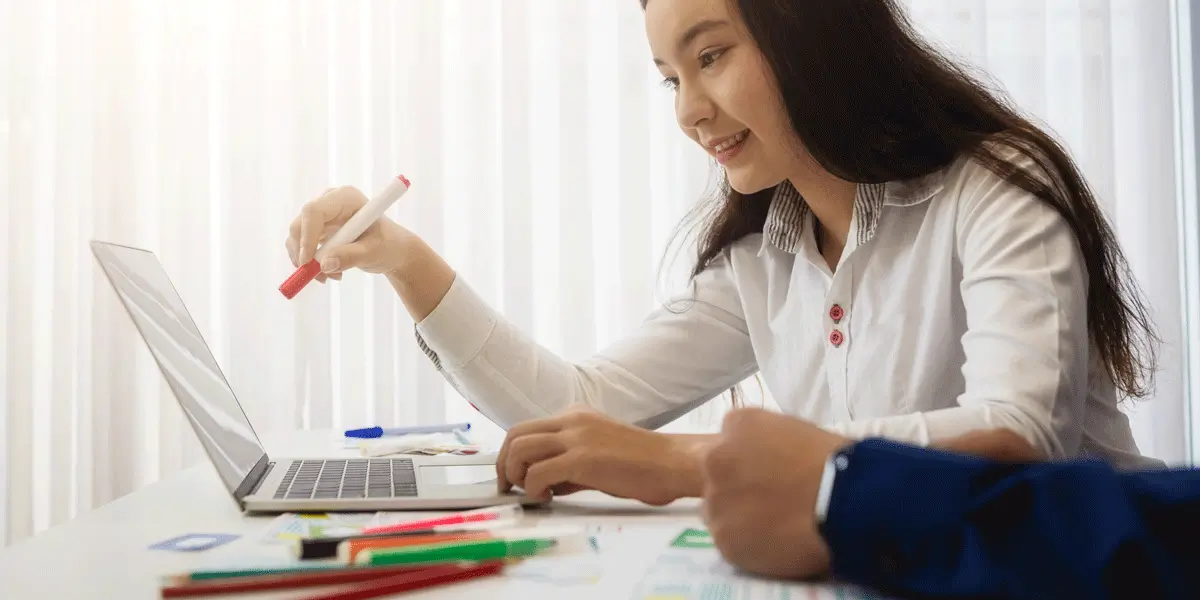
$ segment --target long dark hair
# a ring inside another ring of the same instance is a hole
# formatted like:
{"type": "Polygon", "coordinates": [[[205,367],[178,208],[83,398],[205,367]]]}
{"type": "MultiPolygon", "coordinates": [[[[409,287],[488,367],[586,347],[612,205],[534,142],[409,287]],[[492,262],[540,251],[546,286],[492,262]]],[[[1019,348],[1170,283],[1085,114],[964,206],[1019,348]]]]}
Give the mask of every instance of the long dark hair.
{"type": "MultiPolygon", "coordinates": [[[[968,156],[1008,182],[1035,195],[1059,212],[1077,236],[1089,277],[1087,306],[1089,334],[1119,392],[1130,397],[1144,397],[1152,387],[1157,337],[1117,240],[1085,179],[1062,146],[1018,112],[999,91],[991,89],[922,40],[896,0],[728,0],[735,5],[775,77],[789,120],[805,150],[831,175],[854,183],[878,183],[918,178],[944,168],[960,157],[968,156]],[[1031,160],[1049,179],[1025,171],[987,142],[1000,142],[1031,160]]],[[[746,235],[762,232],[773,189],[741,195],[723,183],[714,203],[699,205],[692,214],[701,221],[694,278],[727,248],[746,235]]]]}

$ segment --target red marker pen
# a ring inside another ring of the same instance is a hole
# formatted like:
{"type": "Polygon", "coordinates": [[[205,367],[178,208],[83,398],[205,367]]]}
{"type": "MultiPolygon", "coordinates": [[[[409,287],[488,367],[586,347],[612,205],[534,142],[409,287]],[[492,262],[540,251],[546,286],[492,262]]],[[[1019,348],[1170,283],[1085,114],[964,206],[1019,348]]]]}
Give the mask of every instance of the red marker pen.
{"type": "Polygon", "coordinates": [[[400,533],[449,526],[459,526],[478,523],[515,521],[521,517],[523,513],[522,507],[518,504],[491,507],[456,513],[451,515],[364,528],[363,534],[400,533]]]}
{"type": "Polygon", "coordinates": [[[312,260],[301,266],[280,286],[279,290],[286,298],[291,299],[321,272],[320,262],[331,249],[357,240],[367,228],[378,220],[410,188],[410,182],[404,175],[400,175],[390,182],[388,186],[353,215],[329,238],[320,247],[312,260]]]}

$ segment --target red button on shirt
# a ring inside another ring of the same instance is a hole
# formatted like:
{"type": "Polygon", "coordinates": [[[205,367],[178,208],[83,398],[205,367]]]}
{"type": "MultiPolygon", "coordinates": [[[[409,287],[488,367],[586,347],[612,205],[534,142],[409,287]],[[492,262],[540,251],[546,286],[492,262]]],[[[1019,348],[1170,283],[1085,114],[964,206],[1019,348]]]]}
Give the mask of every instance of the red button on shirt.
{"type": "Polygon", "coordinates": [[[844,340],[844,336],[839,330],[835,330],[831,332],[829,337],[830,343],[836,347],[841,345],[844,340]]]}
{"type": "Polygon", "coordinates": [[[836,304],[831,307],[829,314],[830,318],[836,323],[840,322],[844,315],[844,310],[838,305],[836,304]]]}

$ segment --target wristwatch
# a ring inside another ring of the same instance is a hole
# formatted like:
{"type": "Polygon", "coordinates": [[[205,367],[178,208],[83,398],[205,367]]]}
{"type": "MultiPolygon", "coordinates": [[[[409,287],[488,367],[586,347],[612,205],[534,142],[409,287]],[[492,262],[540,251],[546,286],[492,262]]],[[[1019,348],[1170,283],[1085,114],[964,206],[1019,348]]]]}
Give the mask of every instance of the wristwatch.
{"type": "Polygon", "coordinates": [[[851,445],[832,453],[826,460],[819,485],[814,511],[817,523],[819,527],[825,524],[828,514],[831,497],[836,476],[839,471],[843,471],[848,467],[853,446],[851,445]]]}

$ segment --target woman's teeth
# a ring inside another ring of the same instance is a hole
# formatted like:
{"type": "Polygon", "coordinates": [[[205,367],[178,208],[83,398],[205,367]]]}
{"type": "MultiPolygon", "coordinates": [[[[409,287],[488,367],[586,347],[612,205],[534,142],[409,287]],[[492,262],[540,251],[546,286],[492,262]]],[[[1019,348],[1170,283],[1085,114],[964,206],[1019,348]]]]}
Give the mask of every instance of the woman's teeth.
{"type": "Polygon", "coordinates": [[[748,129],[747,131],[743,131],[737,134],[733,137],[723,142],[715,147],[715,151],[719,152],[723,152],[735,146],[744,140],[748,134],[748,129]]]}

